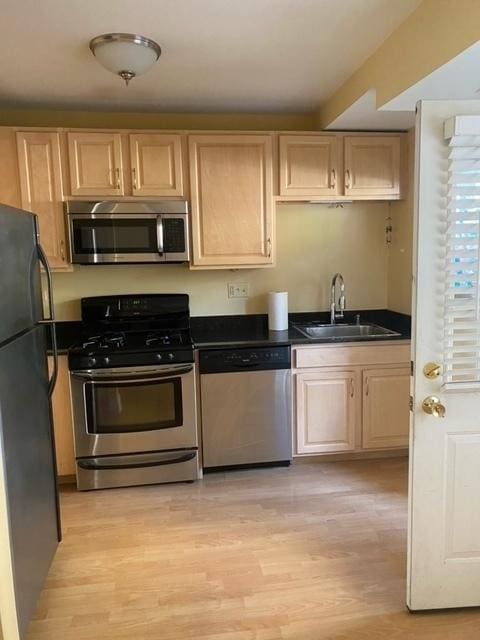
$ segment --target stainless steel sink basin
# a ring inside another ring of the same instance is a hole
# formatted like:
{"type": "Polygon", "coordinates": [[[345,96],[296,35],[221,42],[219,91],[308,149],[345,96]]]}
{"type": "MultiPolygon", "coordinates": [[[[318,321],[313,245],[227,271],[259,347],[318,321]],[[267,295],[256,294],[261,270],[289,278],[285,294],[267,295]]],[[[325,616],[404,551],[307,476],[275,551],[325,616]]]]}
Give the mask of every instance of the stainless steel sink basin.
{"type": "Polygon", "coordinates": [[[295,324],[294,328],[304,336],[311,339],[332,339],[330,340],[351,338],[355,339],[384,337],[391,336],[397,336],[402,335],[396,332],[374,324],[337,324],[333,325],[329,324],[324,324],[308,323],[306,324],[295,324]]]}

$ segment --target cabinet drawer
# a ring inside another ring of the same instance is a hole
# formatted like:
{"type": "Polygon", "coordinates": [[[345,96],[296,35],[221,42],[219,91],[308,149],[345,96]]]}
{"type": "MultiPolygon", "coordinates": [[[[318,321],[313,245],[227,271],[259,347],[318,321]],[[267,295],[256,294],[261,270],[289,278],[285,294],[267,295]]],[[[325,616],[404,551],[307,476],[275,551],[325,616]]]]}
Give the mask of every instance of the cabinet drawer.
{"type": "Polygon", "coordinates": [[[330,345],[296,347],[293,360],[295,368],[329,367],[336,366],[361,366],[406,363],[410,361],[410,342],[403,342],[399,344],[351,345],[346,346],[330,345]]]}

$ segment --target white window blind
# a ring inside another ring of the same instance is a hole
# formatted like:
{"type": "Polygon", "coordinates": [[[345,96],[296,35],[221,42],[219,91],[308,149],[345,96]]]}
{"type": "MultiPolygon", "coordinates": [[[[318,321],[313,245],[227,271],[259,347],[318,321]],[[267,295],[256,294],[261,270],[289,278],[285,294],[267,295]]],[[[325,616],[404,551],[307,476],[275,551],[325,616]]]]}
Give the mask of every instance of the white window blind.
{"type": "Polygon", "coordinates": [[[445,136],[448,140],[447,219],[446,244],[444,339],[444,387],[460,390],[480,389],[480,296],[479,281],[480,259],[480,116],[459,116],[445,122],[445,136]]]}

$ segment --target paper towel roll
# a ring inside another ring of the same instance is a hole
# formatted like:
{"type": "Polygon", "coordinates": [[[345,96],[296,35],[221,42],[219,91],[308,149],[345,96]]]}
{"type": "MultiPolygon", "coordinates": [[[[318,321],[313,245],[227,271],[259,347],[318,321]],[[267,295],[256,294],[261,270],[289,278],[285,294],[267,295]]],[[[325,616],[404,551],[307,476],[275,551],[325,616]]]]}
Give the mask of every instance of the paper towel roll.
{"type": "Polygon", "coordinates": [[[288,292],[269,292],[268,297],[268,325],[270,331],[283,331],[288,330],[288,292]]]}

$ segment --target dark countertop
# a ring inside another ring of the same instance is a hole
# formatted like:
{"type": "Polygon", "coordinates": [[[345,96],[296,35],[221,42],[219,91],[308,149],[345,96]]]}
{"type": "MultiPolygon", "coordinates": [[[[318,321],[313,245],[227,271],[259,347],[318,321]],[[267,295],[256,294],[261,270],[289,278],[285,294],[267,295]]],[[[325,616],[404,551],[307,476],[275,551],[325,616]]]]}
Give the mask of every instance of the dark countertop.
{"type": "MultiPolygon", "coordinates": [[[[292,325],[297,323],[314,321],[327,324],[330,322],[329,312],[289,313],[289,331],[268,332],[268,318],[266,314],[258,314],[227,316],[204,316],[191,318],[192,338],[197,349],[241,346],[298,345],[330,343],[395,341],[409,339],[411,334],[411,316],[383,309],[384,310],[353,310],[345,313],[345,322],[355,323],[355,315],[359,314],[361,323],[373,323],[398,332],[401,336],[383,336],[379,338],[362,338],[358,340],[346,338],[311,340],[299,333],[292,325]]],[[[67,354],[70,347],[78,340],[82,327],[81,321],[56,322],[58,350],[61,355],[67,354]]]]}
{"type": "Polygon", "coordinates": [[[354,310],[346,312],[344,322],[353,324],[358,313],[361,323],[372,323],[398,332],[400,336],[383,336],[379,338],[363,338],[359,339],[345,338],[335,338],[311,339],[304,336],[295,329],[293,325],[298,323],[315,321],[327,325],[330,321],[330,312],[317,312],[295,313],[289,314],[289,329],[285,331],[268,331],[268,315],[213,316],[209,317],[191,317],[192,337],[197,348],[216,348],[232,346],[293,345],[320,344],[355,342],[373,342],[410,339],[411,333],[411,320],[410,316],[386,310],[354,310]]]}

